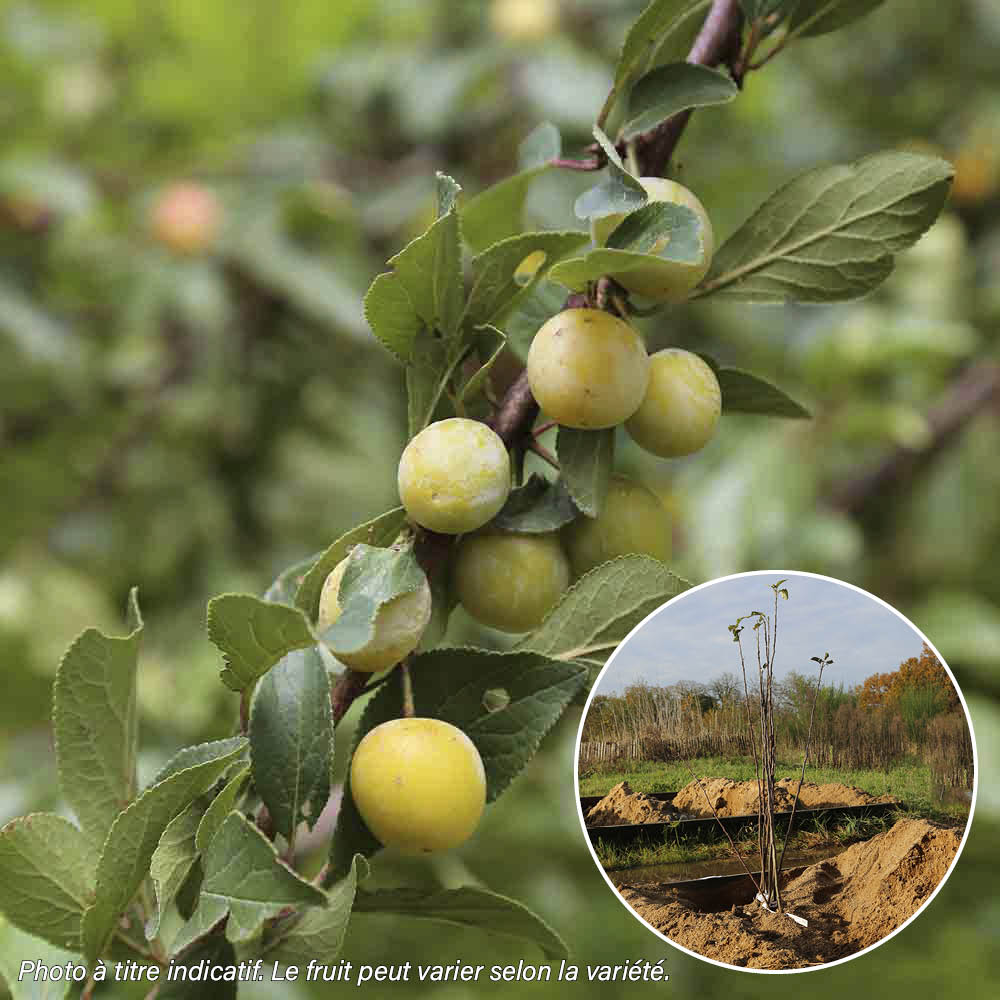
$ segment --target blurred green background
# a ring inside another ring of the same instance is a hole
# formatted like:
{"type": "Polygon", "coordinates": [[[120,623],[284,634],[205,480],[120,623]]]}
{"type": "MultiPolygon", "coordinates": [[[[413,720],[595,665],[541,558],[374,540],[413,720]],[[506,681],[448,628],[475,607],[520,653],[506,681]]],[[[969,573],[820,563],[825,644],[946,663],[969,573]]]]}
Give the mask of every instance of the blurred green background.
{"type": "MultiPolygon", "coordinates": [[[[634,0],[378,0],[374,2],[149,0],[0,2],[0,656],[6,687],[0,706],[0,821],[59,804],[47,716],[54,670],[65,647],[88,624],[117,631],[128,586],[138,585],[148,626],[140,682],[146,774],[180,745],[228,734],[237,710],[203,630],[205,600],[221,591],[263,591],[278,570],[395,503],[395,465],[406,434],[402,374],[368,334],[360,297],[385,260],[432,219],[434,170],[443,169],[474,193],[514,169],[517,143],[543,118],[558,123],[570,148],[585,145],[624,32],[642,5],[634,0]],[[174,254],[153,237],[151,211],[175,181],[198,181],[222,204],[220,234],[203,253],[174,254]]],[[[658,462],[622,444],[621,464],[658,490],[673,513],[677,570],[694,581],[744,569],[791,568],[831,573],[895,603],[931,638],[955,672],[972,709],[981,765],[978,813],[959,868],[923,918],[872,956],[809,977],[807,988],[818,998],[878,987],[885,996],[990,995],[1000,987],[995,847],[1000,830],[1000,503],[1000,421],[995,364],[1000,304],[1000,9],[995,0],[892,0],[845,31],[799,44],[748,80],[744,95],[724,110],[697,113],[682,145],[680,179],[699,193],[723,237],[777,186],[803,168],[893,147],[933,150],[955,161],[958,176],[947,214],[871,300],[832,308],[685,307],[646,323],[651,347],[678,343],[770,377],[816,412],[812,423],[728,418],[713,444],[689,461],[658,462]],[[904,455],[896,480],[865,485],[858,476],[891,455],[904,455]]],[[[791,995],[807,983],[717,970],[679,953],[644,930],[607,891],[578,829],[571,774],[578,710],[572,710],[466,848],[431,865],[379,864],[380,880],[456,884],[473,878],[527,902],[561,931],[579,964],[666,957],[677,995],[791,995]]],[[[504,941],[389,918],[356,917],[345,954],[358,962],[539,960],[504,941]]],[[[539,226],[574,226],[572,198],[590,178],[566,174],[539,180],[528,205],[539,226]]],[[[427,995],[472,996],[490,986],[412,987],[427,995]]],[[[259,986],[246,995],[290,995],[291,987],[259,986]]],[[[505,985],[507,995],[559,988],[505,985]]],[[[631,994],[655,987],[602,987],[631,994]]]]}

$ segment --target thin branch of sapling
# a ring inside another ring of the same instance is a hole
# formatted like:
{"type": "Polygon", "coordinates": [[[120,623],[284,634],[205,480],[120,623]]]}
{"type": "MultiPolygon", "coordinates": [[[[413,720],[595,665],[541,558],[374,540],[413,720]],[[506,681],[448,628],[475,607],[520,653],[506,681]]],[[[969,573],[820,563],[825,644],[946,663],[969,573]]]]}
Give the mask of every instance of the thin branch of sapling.
{"type": "Polygon", "coordinates": [[[786,849],[791,833],[806,769],[811,742],[815,712],[821,686],[824,667],[832,662],[827,652],[823,658],[813,657],[812,659],[819,663],[819,674],[812,702],[799,782],[797,787],[783,844],[778,866],[779,876],[782,867],[786,849]]]}
{"type": "Polygon", "coordinates": [[[712,804],[700,780],[694,773],[686,758],[683,763],[694,781],[702,792],[704,798],[715,819],[725,835],[735,855],[740,862],[758,893],[762,892],[761,886],[755,879],[731,835],[722,822],[715,808],[712,804]]]}
{"type": "MultiPolygon", "coordinates": [[[[756,783],[758,791],[757,806],[758,832],[761,827],[763,791],[762,785],[761,766],[754,729],[746,672],[745,661],[740,635],[742,629],[739,623],[744,619],[740,618],[731,629],[738,646],[744,686],[747,726],[754,758],[756,783]]],[[[762,843],[760,847],[761,870],[763,873],[764,863],[762,843]]]]}

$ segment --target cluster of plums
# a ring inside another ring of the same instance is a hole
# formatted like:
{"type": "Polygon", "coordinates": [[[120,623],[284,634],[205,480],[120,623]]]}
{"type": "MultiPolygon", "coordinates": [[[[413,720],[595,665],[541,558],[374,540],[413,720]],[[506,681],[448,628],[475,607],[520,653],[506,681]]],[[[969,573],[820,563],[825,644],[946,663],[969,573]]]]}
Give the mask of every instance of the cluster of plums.
{"type": "MultiPolygon", "coordinates": [[[[473,619],[497,629],[520,634],[538,627],[574,578],[617,556],[639,552],[666,561],[670,548],[670,518],[658,498],[644,486],[615,476],[598,517],[579,516],[557,533],[516,533],[500,531],[491,524],[507,502],[512,486],[511,460],[504,442],[487,424],[457,416],[430,424],[407,444],[398,466],[399,495],[410,521],[431,532],[459,536],[450,578],[454,595],[473,619]]],[[[661,457],[683,456],[701,449],[714,434],[721,412],[721,389],[712,368],[696,354],[671,348],[649,356],[639,333],[625,321],[597,308],[571,308],[552,317],[536,333],[528,355],[527,372],[532,392],[545,416],[568,428],[595,430],[622,426],[640,447],[661,457]]],[[[413,853],[455,847],[473,834],[485,805],[486,776],[479,752],[465,733],[445,721],[427,718],[401,718],[380,725],[363,736],[351,765],[351,790],[355,804],[368,827],[383,844],[413,853]]],[[[389,668],[415,650],[431,618],[432,594],[425,579],[421,587],[387,602],[377,611],[372,640],[362,649],[339,658],[353,670],[373,672],[389,668]]],[[[688,205],[702,216],[705,259],[696,266],[654,263],[649,274],[634,270],[615,277],[628,290],[666,302],[684,298],[705,273],[711,254],[711,229],[698,200],[673,182],[643,179],[651,200],[669,200],[688,205]]],[[[347,558],[328,575],[321,594],[318,627],[321,632],[338,621],[340,588],[347,558]]],[[[612,217],[595,227],[595,240],[601,244],[617,223],[612,217]]]]}

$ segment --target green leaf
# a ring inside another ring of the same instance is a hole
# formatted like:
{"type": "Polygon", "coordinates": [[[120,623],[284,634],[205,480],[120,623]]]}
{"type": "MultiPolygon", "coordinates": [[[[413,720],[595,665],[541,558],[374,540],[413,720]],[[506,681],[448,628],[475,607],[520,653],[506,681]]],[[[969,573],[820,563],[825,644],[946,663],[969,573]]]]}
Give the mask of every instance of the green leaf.
{"type": "Polygon", "coordinates": [[[748,23],[762,21],[774,13],[782,12],[782,16],[787,16],[788,12],[797,6],[800,0],[740,0],[740,4],[748,23]]]}
{"type": "Polygon", "coordinates": [[[254,696],[249,725],[250,750],[255,788],[271,814],[276,830],[289,840],[301,821],[312,829],[329,797],[333,751],[333,725],[327,672],[318,650],[314,647],[289,653],[262,680],[254,696]]]}
{"type": "Polygon", "coordinates": [[[582,193],[575,202],[574,211],[577,217],[585,220],[634,211],[647,203],[647,193],[637,178],[626,171],[614,146],[600,128],[594,126],[594,135],[608,157],[608,177],[598,185],[582,193]]]}
{"type": "MultiPolygon", "coordinates": [[[[212,741],[186,747],[176,753],[156,775],[148,787],[158,784],[175,774],[201,764],[215,760],[219,757],[238,750],[246,750],[248,744],[244,737],[238,736],[216,741],[212,741]]],[[[241,762],[245,754],[239,752],[235,759],[241,762]]]]}
{"type": "Polygon", "coordinates": [[[538,167],[547,166],[551,160],[558,158],[562,155],[562,143],[559,128],[550,122],[541,122],[520,144],[518,150],[518,162],[519,170],[524,171],[538,167]]]}
{"type": "Polygon", "coordinates": [[[59,966],[64,967],[69,962],[79,963],[79,955],[54,946],[39,938],[25,933],[0,916],[0,975],[5,981],[12,1000],[64,1000],[74,986],[71,980],[54,981],[40,978],[37,983],[29,976],[18,982],[22,962],[28,958],[48,968],[59,966]]]}
{"type": "Polygon", "coordinates": [[[948,194],[954,169],[946,161],[918,154],[893,152],[865,158],[852,165],[819,168],[801,176],[776,193],[718,250],[709,277],[693,297],[718,295],[751,302],[823,302],[855,298],[875,289],[893,269],[893,255],[914,244],[936,219],[948,194]]]}
{"type": "Polygon", "coordinates": [[[438,330],[448,341],[457,333],[461,317],[464,295],[461,261],[461,243],[458,214],[452,196],[449,210],[443,215],[423,234],[412,241],[389,261],[417,314],[429,328],[438,330]]]}
{"type": "Polygon", "coordinates": [[[482,364],[465,382],[459,393],[459,400],[464,404],[474,400],[484,389],[490,372],[506,346],[506,337],[501,331],[490,325],[485,325],[478,330],[474,340],[477,355],[482,364]]]}
{"type": "Polygon", "coordinates": [[[724,104],[733,100],[740,90],[728,75],[703,66],[679,61],[656,69],[638,81],[629,94],[627,123],[623,127],[623,138],[628,141],[649,130],[681,111],[692,108],[724,104]]]}
{"type": "Polygon", "coordinates": [[[372,892],[358,891],[355,903],[356,912],[396,915],[431,920],[464,927],[479,929],[488,933],[510,937],[537,945],[549,961],[558,961],[569,956],[566,945],[555,931],[544,921],[521,903],[488,890],[471,885],[451,890],[434,890],[403,888],[372,892]]]}
{"type": "MultiPolygon", "coordinates": [[[[365,824],[354,802],[351,792],[350,771],[348,770],[343,789],[342,799],[337,815],[329,859],[331,871],[336,875],[342,876],[348,872],[355,856],[371,857],[380,850],[382,846],[365,824]]],[[[358,731],[352,753],[365,733],[392,717],[380,713],[379,705],[372,709],[372,700],[366,705],[359,723],[358,731]]],[[[399,691],[398,670],[389,675],[389,679],[381,688],[390,686],[399,691]]],[[[396,717],[401,713],[397,706],[396,717]]]]}
{"type": "Polygon", "coordinates": [[[566,298],[566,292],[564,288],[548,280],[542,280],[532,286],[525,296],[518,299],[505,321],[504,327],[508,340],[508,347],[522,362],[526,362],[528,351],[535,334],[544,323],[563,308],[566,298]]]}
{"type": "Polygon", "coordinates": [[[575,291],[584,291],[588,284],[605,275],[621,273],[636,269],[647,270],[659,261],[663,261],[668,274],[674,274],[676,262],[687,263],[691,262],[681,257],[681,253],[687,254],[691,244],[686,242],[666,246],[662,253],[654,255],[611,248],[599,248],[591,251],[583,257],[570,258],[555,265],[550,272],[551,279],[575,291]]]}
{"type": "Polygon", "coordinates": [[[353,549],[340,583],[338,600],[341,610],[338,620],[323,632],[322,638],[335,655],[354,653],[366,647],[374,637],[376,615],[384,605],[398,597],[418,590],[426,581],[426,576],[416,559],[411,545],[401,549],[378,548],[358,543],[353,549]]]}
{"type": "Polygon", "coordinates": [[[148,941],[157,936],[164,912],[176,896],[197,860],[199,852],[196,846],[196,835],[204,813],[204,805],[194,802],[172,820],[165,829],[152,856],[149,869],[156,900],[155,911],[147,922],[145,933],[148,941]]]}
{"type": "MultiPolygon", "coordinates": [[[[237,982],[214,981],[210,979],[190,980],[181,975],[172,980],[162,980],[156,990],[156,1000],[236,1000],[238,989],[237,982]]],[[[195,941],[183,954],[171,963],[174,969],[188,968],[193,969],[202,968],[202,962],[208,967],[228,967],[237,965],[237,957],[233,945],[219,932],[195,941]]]]}
{"type": "Polygon", "coordinates": [[[778,417],[811,419],[811,413],[781,390],[758,376],[740,369],[720,367],[712,357],[700,355],[710,366],[717,376],[722,394],[722,409],[724,414],[739,413],[764,415],[778,417]]]}
{"type": "Polygon", "coordinates": [[[53,814],[36,813],[13,820],[0,830],[0,911],[16,926],[26,933],[42,938],[57,947],[78,951],[81,943],[80,926],[82,915],[93,899],[95,879],[96,853],[85,835],[67,820],[53,814]]]}
{"type": "Polygon", "coordinates": [[[386,349],[400,362],[407,363],[411,360],[416,337],[424,327],[424,323],[414,307],[399,276],[391,271],[377,275],[365,296],[364,301],[365,317],[375,336],[386,349]]]}
{"type": "Polygon", "coordinates": [[[635,626],[669,599],[689,588],[690,584],[678,577],[659,561],[643,555],[629,555],[616,558],[590,571],[571,587],[537,630],[519,641],[515,648],[536,651],[559,661],[578,661],[598,668],[635,626]]]}
{"type": "Polygon", "coordinates": [[[491,523],[491,528],[504,532],[529,533],[546,533],[554,531],[574,520],[579,515],[563,479],[551,483],[534,473],[522,486],[512,490],[504,507],[491,523]]]}
{"type": "Polygon", "coordinates": [[[703,223],[696,212],[686,206],[665,202],[660,202],[647,205],[630,214],[612,231],[607,240],[607,248],[635,253],[650,254],[662,260],[692,264],[696,264],[703,259],[705,238],[703,223]]]}
{"type": "Polygon", "coordinates": [[[499,324],[520,298],[529,293],[532,285],[543,277],[553,265],[572,251],[589,242],[589,234],[569,231],[524,233],[496,243],[472,261],[473,281],[466,308],[466,320],[472,324],[499,324]],[[519,283],[515,275],[519,267],[527,258],[540,253],[544,258],[527,282],[519,283]]]}
{"type": "Polygon", "coordinates": [[[521,143],[519,161],[520,171],[468,200],[461,212],[462,232],[466,242],[477,254],[495,243],[516,235],[523,230],[524,206],[530,186],[542,174],[551,169],[551,161],[561,156],[561,141],[557,127],[549,123],[542,123],[521,143]]]}
{"type": "Polygon", "coordinates": [[[109,637],[94,629],[88,629],[73,643],[61,661],[54,686],[53,728],[62,792],[77,816],[85,833],[100,847],[117,814],[134,798],[137,790],[136,763],[138,739],[138,720],[136,704],[136,677],[138,653],[143,629],[135,590],[130,591],[128,608],[129,634],[125,637],[109,637]]]}
{"type": "Polygon", "coordinates": [[[644,10],[628,31],[615,69],[614,85],[601,116],[603,120],[613,106],[618,96],[626,94],[633,82],[641,77],[651,68],[657,53],[663,49],[671,35],[685,27],[685,23],[710,6],[712,0],[653,0],[644,10]]]}
{"type": "Polygon", "coordinates": [[[559,426],[556,447],[564,482],[576,506],[587,516],[597,517],[603,507],[609,487],[614,457],[614,429],[596,430],[581,430],[559,426]]]}
{"type": "Polygon", "coordinates": [[[726,368],[716,371],[722,392],[723,413],[750,413],[781,417],[810,419],[812,414],[780,389],[757,376],[739,369],[726,368]]]}
{"type": "Polygon", "coordinates": [[[293,605],[296,593],[306,575],[321,557],[323,553],[317,553],[285,569],[274,581],[264,594],[264,600],[269,602],[293,605]]]}
{"type": "Polygon", "coordinates": [[[789,32],[805,37],[822,35],[839,29],[865,16],[883,4],[885,0],[800,0],[789,21],[789,32]]]}
{"type": "MultiPolygon", "coordinates": [[[[460,728],[474,742],[482,757],[487,779],[487,800],[494,801],[533,756],[543,736],[561,715],[586,678],[586,671],[577,664],[557,662],[534,652],[502,653],[470,648],[441,648],[414,656],[410,665],[416,716],[442,719],[460,728]],[[503,690],[509,698],[505,707],[495,711],[495,692],[503,690]]],[[[331,850],[331,866],[336,873],[346,872],[356,852],[369,856],[381,847],[361,819],[354,804],[348,775],[331,850]]],[[[381,686],[365,707],[357,732],[357,741],[377,725],[400,716],[402,707],[401,681],[397,671],[381,686]]]]}
{"type": "Polygon", "coordinates": [[[408,404],[408,430],[411,438],[436,419],[446,415],[440,413],[445,387],[463,357],[460,352],[449,362],[445,343],[430,330],[423,329],[416,339],[413,359],[406,369],[406,381],[408,404]]]}
{"type": "Polygon", "coordinates": [[[198,797],[206,793],[226,770],[246,750],[246,740],[236,739],[202,745],[214,748],[214,756],[175,773],[144,791],[115,821],[110,830],[97,867],[95,900],[83,914],[82,926],[83,952],[92,962],[105,952],[120,916],[128,906],[148,872],[152,857],[162,835],[171,821],[198,797]]]}
{"type": "Polygon", "coordinates": [[[207,626],[209,637],[225,656],[226,667],[220,674],[225,685],[235,691],[243,691],[250,687],[288,652],[315,644],[316,640],[305,617],[299,609],[262,600],[252,595],[240,594],[225,594],[211,600],[208,605],[207,626]]]}
{"type": "Polygon", "coordinates": [[[218,831],[227,815],[236,808],[241,793],[251,775],[251,769],[248,765],[242,767],[230,778],[205,811],[197,828],[195,845],[198,852],[204,852],[218,831]]]}
{"type": "Polygon", "coordinates": [[[437,217],[441,218],[451,212],[456,206],[457,200],[462,189],[453,178],[441,172],[436,172],[437,217]]]}
{"type": "Polygon", "coordinates": [[[444,563],[440,568],[442,572],[433,574],[429,581],[431,592],[431,616],[427,626],[423,632],[417,647],[419,653],[435,648],[441,641],[446,633],[451,615],[458,603],[457,596],[450,584],[450,568],[454,555],[454,549],[444,555],[444,563]]]}
{"type": "MultiPolygon", "coordinates": [[[[534,652],[501,653],[471,648],[444,648],[417,655],[410,664],[417,716],[443,719],[463,730],[476,745],[482,757],[487,778],[487,801],[495,801],[534,755],[544,735],[557,720],[583,681],[583,673],[576,664],[558,663],[534,652]],[[503,709],[495,710],[484,700],[488,691],[505,690],[509,700],[503,709]]],[[[399,716],[399,684],[386,684],[373,698],[393,717],[399,716]]]]}
{"type": "Polygon", "coordinates": [[[358,881],[367,876],[368,866],[361,854],[354,856],[348,872],[326,894],[325,906],[311,907],[297,915],[288,927],[279,929],[276,937],[264,943],[263,952],[270,961],[276,961],[283,965],[307,966],[311,960],[330,965],[339,959],[354,904],[358,881]]]}
{"type": "MultiPolygon", "coordinates": [[[[289,905],[323,906],[327,899],[323,892],[296,874],[280,860],[273,845],[254,824],[237,812],[228,815],[203,857],[204,877],[198,911],[190,922],[197,931],[215,923],[223,913],[229,912],[225,936],[234,943],[247,940],[255,935],[263,921],[272,918],[289,905]]],[[[193,940],[191,931],[181,930],[181,941],[193,940]]]]}
{"type": "Polygon", "coordinates": [[[341,536],[328,547],[305,574],[295,595],[295,605],[314,621],[318,614],[319,600],[323,585],[328,575],[349,553],[356,544],[383,547],[389,545],[395,540],[405,521],[405,511],[400,506],[362,524],[341,536]]]}
{"type": "Polygon", "coordinates": [[[211,898],[201,895],[195,910],[178,932],[170,947],[170,955],[175,956],[196,945],[210,935],[224,934],[227,928],[222,926],[222,920],[228,921],[228,906],[224,900],[217,897],[211,898]]]}

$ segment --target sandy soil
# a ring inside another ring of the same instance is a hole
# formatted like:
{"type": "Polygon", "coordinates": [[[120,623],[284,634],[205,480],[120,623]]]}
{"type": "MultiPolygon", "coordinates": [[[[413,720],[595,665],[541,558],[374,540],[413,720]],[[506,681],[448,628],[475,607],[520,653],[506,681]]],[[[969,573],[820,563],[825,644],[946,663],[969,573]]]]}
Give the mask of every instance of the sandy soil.
{"type": "MultiPolygon", "coordinates": [[[[704,778],[691,782],[676,794],[673,805],[687,816],[712,817],[709,801],[720,816],[755,815],[758,808],[758,790],[756,780],[739,782],[724,778],[704,778]]],[[[889,796],[875,797],[855,787],[837,783],[819,784],[805,781],[799,797],[799,808],[816,808],[864,805],[874,803],[898,801],[889,796]]],[[[798,778],[784,778],[775,784],[775,806],[778,811],[787,811],[791,809],[798,783],[798,778]]]]}
{"type": "Polygon", "coordinates": [[[651,797],[645,793],[633,792],[627,781],[623,781],[617,785],[603,798],[588,811],[585,818],[587,826],[605,826],[627,824],[669,822],[679,817],[679,812],[668,803],[651,797]]]}
{"type": "Polygon", "coordinates": [[[734,966],[775,969],[799,968],[833,961],[873,945],[904,923],[927,899],[944,876],[960,845],[961,831],[918,819],[899,820],[888,832],[854,845],[835,858],[809,866],[781,890],[785,909],[810,921],[806,929],[782,914],[770,914],[749,899],[754,893],[752,887],[743,894],[749,901],[715,912],[706,912],[693,894],[683,898],[678,891],[655,886],[621,886],[622,896],[645,921],[677,943],[693,951],[734,966]]]}

